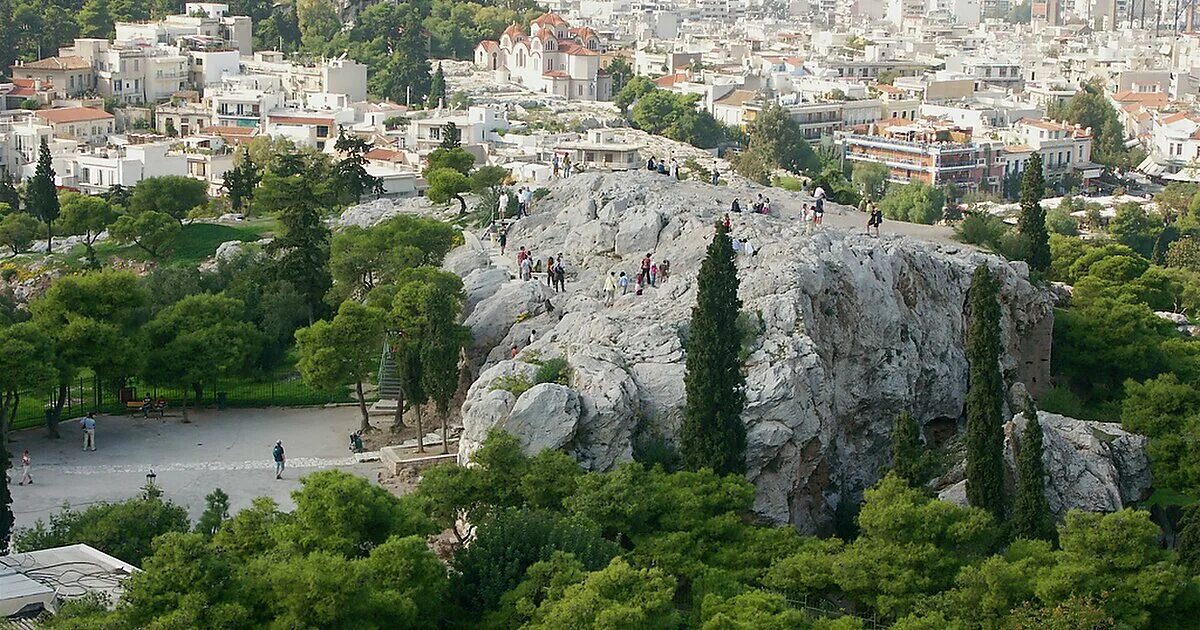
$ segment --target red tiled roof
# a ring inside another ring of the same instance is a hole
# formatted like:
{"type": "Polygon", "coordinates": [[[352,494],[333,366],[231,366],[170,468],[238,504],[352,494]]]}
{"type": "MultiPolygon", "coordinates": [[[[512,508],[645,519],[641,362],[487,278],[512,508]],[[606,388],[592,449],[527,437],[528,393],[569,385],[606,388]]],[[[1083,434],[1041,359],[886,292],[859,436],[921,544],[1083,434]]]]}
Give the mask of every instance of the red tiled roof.
{"type": "Polygon", "coordinates": [[[653,83],[659,87],[671,87],[680,82],[685,82],[689,79],[685,73],[676,73],[653,79],[653,83]]]}
{"type": "Polygon", "coordinates": [[[364,154],[364,158],[370,160],[375,160],[393,162],[398,161],[405,162],[404,154],[396,150],[380,147],[375,147],[364,154]]]}
{"type": "Polygon", "coordinates": [[[548,25],[561,25],[566,26],[567,22],[562,17],[555,13],[551,12],[547,12],[532,21],[533,24],[538,24],[539,26],[548,25]]]}
{"type": "Polygon", "coordinates": [[[35,113],[48,122],[53,124],[78,122],[113,119],[113,115],[103,110],[85,107],[72,107],[68,108],[64,108],[45,110],[41,110],[35,113]]]}
{"type": "Polygon", "coordinates": [[[67,70],[83,70],[92,68],[91,63],[82,57],[72,55],[70,56],[54,56],[12,67],[15,70],[27,69],[60,71],[67,70]]]}
{"type": "Polygon", "coordinates": [[[1165,105],[1168,101],[1168,95],[1163,92],[1140,92],[1125,91],[1120,92],[1113,96],[1114,100],[1121,103],[1143,103],[1155,105],[1165,105]]]}
{"type": "Polygon", "coordinates": [[[516,40],[520,38],[524,35],[522,28],[515,22],[512,22],[501,35],[508,35],[511,39],[516,40]]]}
{"type": "Polygon", "coordinates": [[[479,46],[483,47],[485,51],[491,52],[496,51],[499,47],[498,42],[489,40],[485,40],[480,42],[479,46]]]}
{"type": "Polygon", "coordinates": [[[558,51],[571,56],[599,56],[599,53],[598,53],[578,44],[568,43],[559,44],[558,51]]]}
{"type": "Polygon", "coordinates": [[[547,71],[543,73],[543,77],[560,78],[569,78],[569,75],[564,71],[547,71]]]}

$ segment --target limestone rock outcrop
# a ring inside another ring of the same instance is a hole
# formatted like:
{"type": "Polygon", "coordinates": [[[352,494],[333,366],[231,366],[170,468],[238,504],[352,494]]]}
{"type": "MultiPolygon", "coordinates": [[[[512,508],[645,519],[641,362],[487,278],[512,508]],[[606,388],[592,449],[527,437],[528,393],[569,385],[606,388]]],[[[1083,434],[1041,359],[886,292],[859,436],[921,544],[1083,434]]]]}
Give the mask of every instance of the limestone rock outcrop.
{"type": "MultiPolygon", "coordinates": [[[[1048,292],[1029,283],[1026,268],[953,242],[945,229],[894,223],[888,228],[914,235],[864,236],[858,212],[828,204],[823,228],[808,234],[798,216],[800,198],[771,189],[776,215],[734,214],[732,234],[753,244],[758,254],[738,256],[745,338],[747,402],[743,416],[748,432],[747,477],[757,487],[756,511],[771,522],[791,522],[804,531],[827,531],[841,501],[857,501],[888,462],[890,430],[895,414],[905,408],[923,423],[954,424],[962,414],[967,386],[965,305],[971,274],[977,265],[987,264],[1000,281],[1006,381],[1023,383],[1035,393],[1048,382],[1052,303],[1048,292]]],[[[686,182],[642,171],[618,174],[581,174],[553,184],[550,195],[534,204],[532,216],[518,221],[509,232],[509,248],[524,246],[540,258],[564,252],[572,281],[565,296],[538,282],[507,281],[475,304],[466,321],[475,335],[470,357],[479,375],[463,405],[462,459],[466,459],[492,426],[516,426],[508,421],[516,405],[491,387],[491,380],[532,361],[563,355],[572,369],[569,387],[579,395],[579,415],[563,448],[591,469],[604,470],[631,459],[639,439],[650,434],[675,442],[681,421],[688,321],[696,296],[696,274],[718,221],[736,196],[745,203],[754,191],[686,182]],[[670,261],[670,277],[638,296],[631,290],[607,307],[603,300],[604,277],[614,271],[636,276],[641,257],[649,251],[656,262],[670,261]]],[[[542,437],[518,436],[533,445],[542,437]]],[[[450,269],[468,254],[455,254],[450,269]]]]}

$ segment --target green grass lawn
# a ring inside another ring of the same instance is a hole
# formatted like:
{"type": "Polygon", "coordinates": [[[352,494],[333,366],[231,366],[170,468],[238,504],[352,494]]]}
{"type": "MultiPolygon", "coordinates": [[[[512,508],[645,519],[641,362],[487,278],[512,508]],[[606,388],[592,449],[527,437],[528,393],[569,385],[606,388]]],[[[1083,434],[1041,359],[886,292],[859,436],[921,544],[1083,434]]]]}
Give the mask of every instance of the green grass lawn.
{"type": "MultiPolygon", "coordinates": [[[[160,262],[167,265],[193,266],[202,260],[214,255],[219,245],[227,241],[256,241],[270,234],[275,228],[274,218],[256,218],[235,225],[204,223],[192,223],[183,227],[171,250],[160,262]]],[[[102,261],[115,257],[133,260],[149,260],[148,254],[133,245],[121,245],[111,240],[96,245],[96,255],[102,261]]],[[[81,265],[80,259],[84,257],[84,248],[80,246],[73,249],[67,257],[66,263],[71,267],[81,265]]]]}

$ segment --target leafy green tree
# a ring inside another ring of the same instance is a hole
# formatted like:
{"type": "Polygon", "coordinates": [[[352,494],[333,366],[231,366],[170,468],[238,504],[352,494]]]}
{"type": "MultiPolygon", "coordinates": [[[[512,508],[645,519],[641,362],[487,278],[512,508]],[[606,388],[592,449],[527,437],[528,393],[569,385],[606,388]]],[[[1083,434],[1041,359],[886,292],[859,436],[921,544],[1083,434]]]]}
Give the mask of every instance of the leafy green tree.
{"type": "Polygon", "coordinates": [[[1180,564],[1194,574],[1200,574],[1200,504],[1193,504],[1184,508],[1184,513],[1180,523],[1180,528],[1177,546],[1180,564]]]}
{"type": "Polygon", "coordinates": [[[657,89],[654,83],[648,78],[630,74],[625,84],[615,93],[614,102],[620,110],[624,113],[628,112],[629,108],[639,99],[647,94],[654,92],[657,89]]]}
{"type": "Polygon", "coordinates": [[[914,181],[902,186],[892,188],[878,203],[879,208],[887,218],[897,220],[925,224],[935,223],[942,218],[946,200],[945,193],[939,188],[932,187],[920,181],[914,181]]]}
{"type": "MultiPolygon", "coordinates": [[[[1079,225],[1076,219],[1069,214],[1065,209],[1060,206],[1047,212],[1045,221],[1047,229],[1050,233],[1068,236],[1078,236],[1079,232],[1079,225]]],[[[1049,236],[1047,239],[1047,248],[1049,248],[1049,236]]]]}
{"type": "Polygon", "coordinates": [[[47,232],[47,251],[52,252],[52,245],[53,223],[59,216],[59,202],[55,182],[56,173],[53,169],[51,157],[46,139],[42,138],[39,150],[39,157],[33,178],[28,182],[26,195],[25,206],[28,211],[46,224],[47,232]]]}
{"type": "Polygon", "coordinates": [[[223,185],[228,195],[231,207],[236,212],[241,212],[252,201],[255,189],[261,180],[260,172],[251,159],[249,150],[243,150],[238,165],[224,173],[223,185]]]}
{"type": "Polygon", "coordinates": [[[133,244],[154,258],[159,258],[166,255],[182,229],[178,220],[165,213],[153,211],[146,211],[136,214],[126,214],[119,217],[110,226],[110,233],[114,240],[120,243],[133,244]]]}
{"type": "Polygon", "coordinates": [[[817,172],[821,167],[820,161],[804,137],[799,126],[781,106],[768,103],[747,129],[747,150],[733,162],[734,170],[744,176],[751,177],[758,174],[764,164],[785,169],[796,174],[817,172]]]}
{"type": "Polygon", "coordinates": [[[1186,236],[1170,243],[1165,254],[1165,262],[1167,266],[1180,268],[1195,272],[1200,272],[1200,239],[1190,236],[1186,236]]]}
{"type": "Polygon", "coordinates": [[[196,523],[195,531],[207,537],[211,537],[217,533],[225,522],[230,519],[229,506],[229,496],[219,488],[205,496],[206,508],[196,523]]]}
{"type": "Polygon", "coordinates": [[[296,331],[298,359],[297,366],[305,383],[316,388],[332,392],[340,391],[346,384],[353,382],[361,416],[360,431],[370,431],[371,427],[362,384],[368,380],[378,364],[378,355],[384,336],[384,312],[380,309],[365,306],[353,301],[345,301],[332,320],[322,320],[296,331]]]}
{"type": "Polygon", "coordinates": [[[341,129],[335,145],[336,150],[344,156],[334,167],[334,175],[343,197],[347,202],[356,203],[366,194],[383,194],[382,180],[366,172],[366,153],[371,150],[372,144],[357,136],[345,134],[341,129]]]}
{"type": "Polygon", "coordinates": [[[613,559],[605,568],[589,574],[582,582],[551,593],[534,614],[529,628],[561,628],[570,626],[593,627],[666,628],[679,627],[681,619],[673,601],[675,581],[656,568],[637,569],[620,557],[613,559]]]}
{"type": "Polygon", "coordinates": [[[7,436],[12,415],[20,401],[20,392],[35,391],[46,388],[55,383],[57,375],[54,365],[53,347],[51,340],[39,326],[30,322],[6,323],[0,326],[0,343],[5,350],[0,355],[0,434],[7,436]]]}
{"type": "Polygon", "coordinates": [[[104,230],[116,220],[116,214],[110,203],[102,197],[69,192],[60,195],[61,214],[59,220],[59,228],[66,234],[83,236],[85,244],[90,247],[104,230]]]}
{"type": "Polygon", "coordinates": [[[456,170],[445,168],[441,168],[426,171],[425,177],[429,185],[426,193],[431,202],[442,204],[448,203],[452,199],[457,201],[460,205],[460,214],[466,215],[467,209],[466,202],[462,195],[471,189],[470,181],[466,176],[456,170]]]}
{"type": "Polygon", "coordinates": [[[63,277],[54,282],[43,296],[30,304],[34,321],[50,336],[54,346],[55,366],[58,372],[58,393],[54,400],[53,414],[47,419],[50,436],[57,437],[57,423],[67,396],[67,387],[79,369],[89,369],[105,383],[118,385],[141,369],[145,355],[142,328],[146,320],[147,294],[134,274],[118,271],[101,271],[84,275],[63,277]]]}
{"type": "Polygon", "coordinates": [[[349,558],[365,556],[392,536],[428,535],[434,532],[428,519],[416,509],[410,500],[402,499],[356,475],[336,470],[322,470],[301,478],[302,487],[292,494],[296,507],[290,519],[271,529],[272,535],[280,545],[299,553],[323,552],[349,558]]]}
{"type": "Polygon", "coordinates": [[[1080,307],[1059,312],[1055,319],[1053,337],[1056,350],[1052,356],[1052,371],[1064,377],[1080,391],[1103,397],[1117,392],[1126,379],[1145,379],[1163,370],[1162,342],[1175,335],[1171,324],[1159,318],[1145,305],[1118,302],[1110,298],[1100,298],[1080,307]]]}
{"type": "Polygon", "coordinates": [[[462,308],[463,294],[430,289],[424,297],[427,322],[421,341],[421,388],[435,404],[441,420],[443,453],[448,453],[448,425],[449,403],[458,389],[460,369],[459,361],[463,349],[470,340],[470,332],[466,327],[456,323],[462,308]]]}
{"type": "Polygon", "coordinates": [[[461,139],[461,131],[452,120],[446,122],[441,129],[441,134],[442,138],[438,148],[446,150],[450,150],[461,149],[462,144],[461,139]]]}
{"type": "MultiPolygon", "coordinates": [[[[624,57],[619,56],[612,59],[605,68],[607,72],[612,78],[612,92],[614,96],[619,95],[625,86],[635,75],[629,61],[624,57]]],[[[623,112],[627,110],[627,105],[621,108],[623,112]]]]}
{"type": "Polygon", "coordinates": [[[1017,464],[1017,493],[1013,506],[1011,525],[1014,537],[1053,541],[1056,533],[1048,501],[1045,495],[1045,472],[1043,460],[1043,433],[1032,399],[1028,399],[1024,413],[1026,424],[1022,434],[1017,464]]]}
{"type": "Polygon", "coordinates": [[[1050,110],[1048,114],[1091,129],[1093,134],[1093,145],[1092,160],[1107,166],[1126,169],[1136,166],[1133,153],[1124,147],[1124,131],[1115,109],[1108,100],[1101,86],[1089,84],[1071,98],[1060,111],[1050,110]]]}
{"type": "Polygon", "coordinates": [[[697,303],[692,312],[687,349],[685,380],[686,401],[680,439],[682,456],[688,469],[710,468],[720,474],[739,474],[745,470],[746,431],[740,416],[744,403],[744,380],[740,358],[740,337],[736,321],[742,304],[738,296],[738,280],[730,238],[724,225],[719,223],[698,275],[697,303]]]}
{"type": "Polygon", "coordinates": [[[1182,383],[1175,374],[1167,373],[1143,382],[1127,381],[1125,385],[1126,397],[1122,404],[1121,423],[1128,430],[1142,434],[1149,438],[1147,449],[1156,483],[1188,493],[1200,492],[1200,449],[1197,445],[1196,436],[1200,436],[1200,396],[1191,383],[1182,383]]]}
{"type": "Polygon", "coordinates": [[[1005,512],[1002,416],[1004,386],[999,363],[1001,350],[1000,331],[1001,317],[997,282],[986,265],[980,265],[974,272],[968,298],[970,319],[967,334],[967,356],[969,367],[969,386],[966,405],[967,427],[967,498],[972,506],[985,509],[999,519],[1003,519],[1005,512]]]}
{"type": "Polygon", "coordinates": [[[443,148],[439,147],[431,152],[427,158],[426,177],[430,171],[446,168],[456,171],[465,176],[470,174],[475,160],[474,156],[461,147],[451,148],[443,148]]]}
{"type": "Polygon", "coordinates": [[[499,512],[478,524],[475,538],[472,543],[456,552],[451,564],[455,573],[453,589],[461,606],[466,610],[478,612],[494,609],[498,605],[503,594],[518,585],[524,577],[528,568],[538,561],[548,560],[555,551],[571,553],[586,570],[598,570],[606,566],[619,550],[617,545],[603,539],[594,523],[582,518],[561,516],[546,512],[508,509],[499,512]]]}
{"type": "Polygon", "coordinates": [[[335,36],[342,27],[341,21],[333,4],[330,0],[299,0],[295,3],[298,24],[303,48],[311,53],[320,54],[325,50],[327,42],[335,36]]]}
{"type": "Polygon", "coordinates": [[[397,275],[405,269],[425,265],[439,265],[447,252],[458,242],[459,235],[451,225],[436,220],[408,215],[399,215],[370,228],[349,227],[332,236],[330,267],[334,281],[334,292],[337,296],[362,298],[378,286],[395,282],[397,275]]]}
{"type": "Polygon", "coordinates": [[[876,163],[867,162],[856,164],[851,175],[851,181],[859,190],[861,196],[869,201],[876,202],[883,198],[887,191],[890,172],[886,165],[876,163]]]}
{"type": "Polygon", "coordinates": [[[791,607],[782,595],[756,590],[750,590],[729,598],[709,594],[702,602],[700,616],[703,623],[702,630],[717,630],[739,628],[753,628],[761,630],[785,630],[808,627],[808,617],[801,611],[791,607]]]}
{"type": "Polygon", "coordinates": [[[1049,268],[1051,258],[1048,233],[1046,227],[1046,214],[1041,204],[1045,186],[1042,170],[1042,159],[1040,153],[1034,152],[1030,158],[1022,178],[1020,198],[1021,213],[1018,219],[1018,233],[1025,239],[1028,249],[1028,261],[1031,268],[1036,271],[1044,271],[1049,268]]]}
{"type": "Polygon", "coordinates": [[[441,63],[439,61],[431,78],[429,93],[426,99],[426,108],[436,108],[444,105],[446,98],[446,89],[445,78],[441,63]]]}
{"type": "Polygon", "coordinates": [[[1126,245],[1145,257],[1151,256],[1156,238],[1162,227],[1161,223],[1151,218],[1143,207],[1135,202],[1131,202],[1118,206],[1115,216],[1109,224],[1108,230],[1119,243],[1126,245]]]}
{"type": "Polygon", "coordinates": [[[80,37],[109,39],[114,33],[114,20],[110,14],[108,0],[85,0],[77,15],[80,37]]]}
{"type": "Polygon", "coordinates": [[[177,385],[183,388],[184,396],[182,403],[184,422],[188,421],[189,389],[198,401],[203,399],[204,384],[214,384],[221,379],[248,372],[261,344],[261,335],[252,324],[241,320],[244,305],[236,299],[208,294],[200,294],[187,297],[157,314],[144,328],[149,347],[157,348],[147,359],[145,378],[152,384],[177,385]]]}
{"type": "Polygon", "coordinates": [[[162,176],[143,179],[134,187],[128,208],[129,214],[137,215],[147,212],[157,212],[168,215],[181,223],[187,217],[190,211],[207,203],[206,182],[186,176],[162,176]]]}
{"type": "Polygon", "coordinates": [[[677,94],[663,90],[654,89],[640,96],[630,112],[633,125],[650,133],[689,143],[702,148],[711,148],[719,143],[723,135],[723,129],[709,113],[697,111],[696,104],[699,96],[691,94],[677,94]]]}
{"type": "Polygon", "coordinates": [[[920,487],[928,480],[929,458],[922,443],[920,426],[916,419],[906,410],[896,416],[891,436],[892,462],[891,468],[912,487],[920,487]]]}
{"type": "Polygon", "coordinates": [[[0,246],[4,246],[10,249],[14,255],[28,251],[38,235],[41,224],[36,218],[24,213],[12,213],[0,218],[0,246]]]}
{"type": "Polygon", "coordinates": [[[168,532],[185,532],[188,528],[187,510],[152,493],[145,496],[115,503],[95,503],[79,513],[66,507],[50,518],[49,524],[39,520],[30,529],[19,531],[15,537],[14,546],[19,552],[31,551],[75,544],[86,544],[134,565],[141,565],[144,558],[151,554],[153,539],[168,532]]]}

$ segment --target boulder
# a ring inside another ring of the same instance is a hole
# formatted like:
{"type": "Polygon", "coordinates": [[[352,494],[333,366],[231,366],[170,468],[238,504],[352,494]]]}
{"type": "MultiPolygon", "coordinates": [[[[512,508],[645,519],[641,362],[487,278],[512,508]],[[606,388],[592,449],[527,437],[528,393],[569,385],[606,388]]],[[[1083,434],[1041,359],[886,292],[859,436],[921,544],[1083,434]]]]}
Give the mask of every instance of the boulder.
{"type": "Polygon", "coordinates": [[[476,269],[463,277],[463,287],[466,298],[464,306],[464,314],[468,316],[478,303],[495,294],[501,286],[513,278],[508,271],[497,267],[485,267],[476,269]]]}
{"type": "Polygon", "coordinates": [[[524,453],[534,455],[543,450],[563,448],[574,438],[580,421],[581,407],[580,395],[574,389],[554,383],[543,383],[534,386],[521,395],[500,427],[517,437],[524,453]]]}
{"type": "Polygon", "coordinates": [[[620,226],[615,237],[615,252],[621,256],[632,256],[654,251],[658,243],[659,233],[664,225],[663,217],[658,211],[644,210],[639,212],[634,212],[620,218],[620,226]]]}
{"type": "MultiPolygon", "coordinates": [[[[1043,461],[1046,471],[1046,492],[1052,513],[1061,518],[1070,508],[1098,512],[1112,512],[1148,497],[1152,482],[1145,437],[1125,431],[1119,424],[1079,420],[1039,410],[1038,417],[1043,429],[1043,461]]],[[[1005,458],[1014,478],[1015,463],[1025,422],[1024,415],[1017,415],[1005,425],[1005,458]]]]}
{"type": "Polygon", "coordinates": [[[476,304],[464,323],[472,332],[471,357],[485,356],[495,346],[504,340],[509,331],[519,318],[536,315],[545,309],[545,303],[551,293],[548,288],[537,282],[526,282],[518,280],[510,280],[500,286],[489,296],[476,304]]]}

